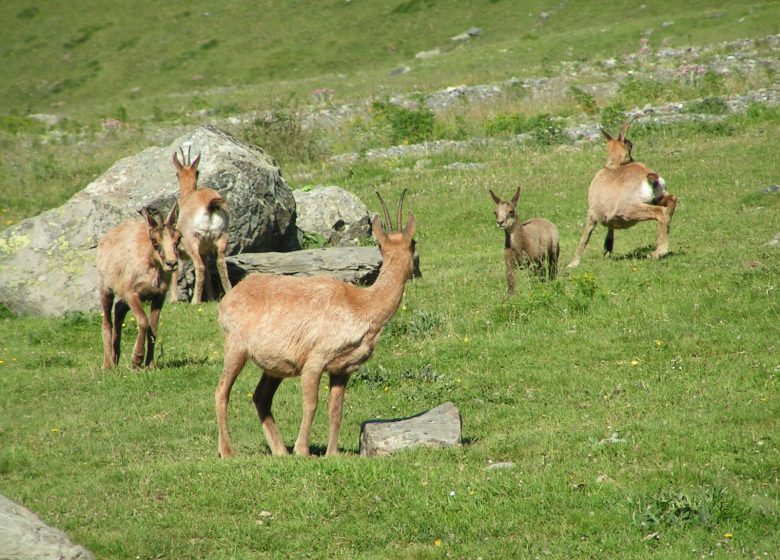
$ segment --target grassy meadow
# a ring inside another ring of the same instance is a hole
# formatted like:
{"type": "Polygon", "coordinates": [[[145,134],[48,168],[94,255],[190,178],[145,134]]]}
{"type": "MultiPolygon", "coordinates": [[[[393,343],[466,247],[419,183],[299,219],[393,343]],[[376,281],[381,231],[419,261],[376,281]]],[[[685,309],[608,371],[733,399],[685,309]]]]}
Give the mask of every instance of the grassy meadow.
{"type": "MultiPolygon", "coordinates": [[[[765,244],[780,231],[780,195],[761,192],[779,181],[780,110],[753,105],[746,115],[729,115],[723,123],[633,127],[634,156],[662,174],[671,192],[680,198],[670,234],[670,255],[656,262],[646,258],[655,245],[656,225],[648,222],[616,233],[614,257],[601,257],[604,228],[597,228],[579,268],[543,285],[520,272],[516,296],[507,299],[502,255],[503,233],[495,227],[488,188],[507,197],[521,185],[520,217],[542,216],[557,224],[561,238],[561,270],[572,257],[584,226],[588,182],[606,159],[602,143],[496,142],[419,158],[359,159],[351,164],[326,157],[344,141],[324,134],[317,141],[332,146],[319,157],[289,155],[280,160],[292,188],[331,183],[349,189],[378,212],[375,189],[392,201],[407,187],[407,208],[415,212],[422,277],[408,282],[402,306],[385,330],[373,356],[349,382],[338,458],[271,458],[251,399],[260,371],[248,365],[234,386],[230,408],[231,433],[238,458],[219,460],[213,394],[221,369],[222,341],[214,304],[165,306],[162,313],[157,370],[132,370],[128,365],[135,324],[127,319],[120,368],[103,372],[99,315],[73,314],[57,319],[13,316],[0,307],[0,493],[28,507],[100,558],[252,558],[780,558],[780,351],[778,347],[780,252],[765,244]],[[456,449],[413,449],[391,457],[366,459],[357,455],[361,421],[412,415],[450,400],[462,411],[464,444],[456,449]],[[513,468],[488,469],[498,462],[512,462],[513,468]]],[[[655,46],[697,44],[778,33],[778,2],[647,2],[641,13],[606,2],[571,4],[402,0],[385,3],[343,2],[256,3],[252,12],[240,2],[218,10],[211,3],[112,5],[85,1],[77,13],[50,2],[0,4],[1,26],[0,226],[60,204],[122,156],[139,150],[167,131],[266,106],[317,87],[334,87],[338,102],[465,83],[558,73],[561,60],[609,57],[635,51],[646,28],[655,46]],[[402,76],[389,76],[389,70],[438,45],[450,51],[402,76]],[[55,111],[67,120],[46,132],[26,114],[55,111]],[[476,25],[484,34],[467,46],[450,46],[449,37],[476,25]],[[100,130],[99,120],[119,114],[124,107],[124,127],[110,134],[100,130]],[[190,113],[194,97],[208,113],[190,113]]],[[[275,396],[275,417],[289,446],[301,421],[299,383],[288,379],[275,396]]],[[[323,454],[327,439],[325,382],[311,438],[314,452],[323,454]]],[[[468,138],[484,130],[496,113],[476,108],[464,125],[468,138]]],[[[602,113],[578,118],[574,104],[555,108],[555,118],[599,120],[610,101],[597,100],[602,113]]],[[[351,139],[364,132],[381,145],[387,130],[352,128],[351,139]]],[[[551,111],[527,101],[524,115],[551,111]]],[[[740,85],[724,80],[721,96],[740,85]]]]}

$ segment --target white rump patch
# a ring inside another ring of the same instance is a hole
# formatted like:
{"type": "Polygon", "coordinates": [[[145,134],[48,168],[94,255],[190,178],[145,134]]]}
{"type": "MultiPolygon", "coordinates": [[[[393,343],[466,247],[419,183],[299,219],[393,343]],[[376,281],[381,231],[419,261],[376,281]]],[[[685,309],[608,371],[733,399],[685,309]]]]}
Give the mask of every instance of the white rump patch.
{"type": "Polygon", "coordinates": [[[649,204],[658,199],[666,192],[664,179],[659,176],[658,180],[655,184],[651,184],[647,179],[643,180],[640,186],[640,197],[642,201],[649,204]]]}
{"type": "Polygon", "coordinates": [[[214,239],[218,237],[225,231],[227,223],[226,215],[221,210],[217,210],[211,213],[203,209],[193,220],[193,228],[198,237],[209,239],[214,239]]]}

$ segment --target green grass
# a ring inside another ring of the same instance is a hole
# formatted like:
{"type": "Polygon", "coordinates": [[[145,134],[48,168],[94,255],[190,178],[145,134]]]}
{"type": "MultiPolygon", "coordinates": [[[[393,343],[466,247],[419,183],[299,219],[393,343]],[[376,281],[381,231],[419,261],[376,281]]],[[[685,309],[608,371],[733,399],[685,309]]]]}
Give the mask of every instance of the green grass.
{"type": "MultiPolygon", "coordinates": [[[[407,205],[416,215],[422,278],[409,282],[402,306],[388,325],[372,359],[349,381],[341,433],[341,458],[271,458],[250,398],[260,372],[249,365],[235,384],[229,417],[237,459],[217,458],[213,393],[221,368],[222,342],[214,305],[167,305],[162,312],[157,371],[128,368],[135,323],[127,318],[121,367],[103,373],[99,315],[75,314],[56,319],[17,317],[0,308],[0,492],[36,512],[102,558],[699,558],[777,558],[780,548],[778,307],[779,254],[764,244],[778,232],[779,196],[760,192],[777,181],[776,157],[780,118],[777,108],[756,105],[719,123],[635,124],[630,133],[637,158],[660,172],[680,200],[670,235],[671,256],[656,262],[644,258],[654,247],[656,225],[647,222],[616,234],[614,258],[601,257],[603,227],[596,230],[578,270],[546,285],[520,273],[516,297],[506,298],[501,233],[494,225],[489,188],[506,195],[521,185],[520,217],[544,216],[557,224],[561,237],[561,269],[572,257],[585,221],[587,184],[605,159],[603,145],[561,146],[557,123],[583,112],[591,121],[620,119],[617,106],[702,97],[689,111],[721,115],[725,96],[743,86],[733,79],[657,89],[640,75],[610,100],[590,98],[580,89],[551,105],[517,96],[491,108],[464,107],[433,118],[415,111],[355,118],[344,130],[304,131],[297,113],[313,88],[332,87],[334,103],[386,99],[396,93],[559,73],[561,61],[593,61],[634,52],[647,29],[654,49],[778,33],[778,2],[646,2],[644,10],[601,2],[557,4],[507,1],[401,0],[388,3],[335,1],[230,5],[80,2],[78,11],[52,2],[0,3],[0,227],[58,205],[119,159],[212,117],[272,108],[280,119],[237,131],[246,139],[272,147],[293,187],[336,183],[379,210],[374,189],[390,201],[408,187],[407,205]],[[357,457],[360,422],[415,414],[451,399],[463,415],[464,445],[454,450],[416,449],[383,459],[357,457]],[[498,142],[427,157],[421,168],[413,157],[338,163],[326,155],[387,145],[420,123],[427,139],[529,132],[535,139],[523,146],[498,142]],[[25,114],[53,112],[68,118],[51,132],[25,114]],[[448,38],[474,25],[484,29],[480,37],[457,47],[448,38]],[[125,121],[119,132],[101,132],[98,121],[107,116],[125,121]],[[414,62],[414,53],[439,46],[444,55],[414,62]],[[474,170],[446,169],[453,161],[485,164],[474,170]],[[513,461],[513,469],[485,470],[498,461],[513,461]],[[409,74],[389,76],[401,63],[414,66],[409,74]]],[[[275,398],[276,420],[290,445],[300,421],[299,383],[286,380],[275,398]]],[[[324,386],[312,436],[314,452],[324,453],[327,430],[324,386]]]]}
{"type": "MultiPolygon", "coordinates": [[[[504,151],[476,150],[470,157],[488,164],[488,172],[451,172],[437,165],[404,174],[382,172],[405,162],[375,163],[348,186],[371,204],[374,187],[389,196],[411,186],[407,202],[417,215],[423,277],[408,284],[404,303],[377,347],[376,355],[349,384],[341,441],[345,456],[335,459],[270,458],[250,398],[259,373],[249,366],[235,385],[230,413],[238,460],[218,460],[212,395],[221,366],[221,345],[214,304],[166,306],[161,327],[162,360],[157,371],[131,371],[124,362],[115,372],[102,372],[98,315],[77,315],[55,320],[7,317],[0,322],[3,380],[0,461],[2,492],[36,511],[102,557],[245,558],[351,556],[363,558],[492,557],[610,557],[773,556],[780,545],[776,529],[780,512],[777,379],[778,255],[763,244],[776,233],[779,199],[759,192],[774,179],[772,169],[745,163],[772,160],[778,125],[752,125],[729,137],[673,131],[641,153],[681,198],[671,234],[671,256],[658,262],[631,256],[647,253],[655,238],[655,226],[646,223],[617,234],[615,258],[600,257],[601,228],[595,235],[578,272],[544,287],[521,275],[516,298],[505,299],[500,233],[494,228],[487,187],[503,192],[519,180],[524,188],[521,216],[542,215],[559,224],[565,264],[579,239],[588,179],[604,158],[601,145],[562,154],[554,148],[504,151]],[[388,458],[367,460],[356,456],[359,424],[367,419],[410,415],[447,401],[454,400],[463,414],[465,446],[451,450],[415,450],[388,458]],[[485,471],[490,461],[514,461],[512,470],[485,471]]],[[[286,381],[276,400],[277,419],[289,444],[293,441],[301,411],[297,381],[286,381]]],[[[318,413],[311,443],[322,452],[327,437],[324,405],[318,413]]],[[[324,168],[322,179],[338,180],[349,170],[324,168]]]]}

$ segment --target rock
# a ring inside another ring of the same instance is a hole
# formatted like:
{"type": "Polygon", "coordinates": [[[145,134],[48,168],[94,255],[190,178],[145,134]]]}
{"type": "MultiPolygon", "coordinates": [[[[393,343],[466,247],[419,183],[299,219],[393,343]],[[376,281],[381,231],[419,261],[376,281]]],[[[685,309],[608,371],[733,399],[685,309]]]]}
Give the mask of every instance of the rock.
{"type": "Polygon", "coordinates": [[[44,124],[49,127],[54,127],[58,125],[62,122],[62,117],[58,115],[52,114],[37,113],[27,115],[27,118],[44,124]]]}
{"type": "Polygon", "coordinates": [[[405,66],[398,67],[390,71],[390,75],[393,76],[405,74],[411,71],[411,67],[404,65],[405,66]]]}
{"type": "Polygon", "coordinates": [[[423,60],[435,57],[440,55],[442,51],[438,48],[427,51],[422,51],[415,54],[415,59],[423,60]]]}
{"type": "Polygon", "coordinates": [[[469,28],[466,32],[469,36],[474,37],[480,36],[482,31],[481,28],[473,27],[469,28]]]}
{"type": "Polygon", "coordinates": [[[464,32],[462,33],[461,33],[451,37],[450,40],[458,42],[463,42],[468,41],[471,37],[470,33],[464,32]]]}
{"type": "Polygon", "coordinates": [[[780,185],[770,185],[762,190],[762,193],[767,194],[775,194],[780,193],[780,185]]]}
{"type": "MultiPolygon", "coordinates": [[[[333,276],[352,284],[371,284],[376,278],[382,263],[382,257],[377,247],[332,247],[334,248],[304,250],[285,253],[272,252],[260,253],[246,253],[226,258],[231,283],[235,284],[248,274],[256,272],[308,277],[322,275],[333,276]]],[[[419,277],[419,257],[415,255],[414,276],[419,277]]]]}
{"type": "Polygon", "coordinates": [[[767,246],[773,247],[780,248],[780,233],[777,233],[774,238],[767,243],[767,246]]]}
{"type": "Polygon", "coordinates": [[[0,232],[0,301],[15,313],[53,316],[73,311],[98,311],[96,256],[97,241],[110,229],[125,219],[138,217],[138,208],[151,206],[162,211],[169,209],[177,198],[178,188],[171,156],[179,146],[192,144],[193,154],[201,151],[200,184],[213,187],[225,195],[231,211],[229,254],[247,251],[284,250],[296,246],[295,205],[293,195],[274,160],[264,151],[243,145],[231,136],[210,126],[204,126],[177,139],[170,146],[149,148],[139,154],[122,159],[62,206],[21,222],[0,232]]]}
{"type": "Polygon", "coordinates": [[[487,471],[507,469],[511,469],[515,467],[514,463],[510,461],[502,462],[492,463],[485,468],[487,471]]]}
{"type": "Polygon", "coordinates": [[[94,557],[84,548],[73,544],[64,533],[45,524],[32,512],[8,499],[0,493],[0,559],[27,560],[90,560],[94,557]]]}
{"type": "Polygon", "coordinates": [[[451,447],[461,444],[461,417],[459,411],[452,402],[447,402],[429,411],[409,418],[390,420],[377,420],[364,422],[361,427],[360,442],[360,456],[376,456],[389,455],[406,448],[417,446],[430,446],[451,447]]]}
{"type": "Polygon", "coordinates": [[[371,227],[368,209],[359,198],[345,190],[335,186],[318,186],[308,190],[297,190],[293,191],[296,207],[296,225],[304,234],[315,234],[323,237],[330,246],[352,246],[357,245],[371,237],[371,227]]]}

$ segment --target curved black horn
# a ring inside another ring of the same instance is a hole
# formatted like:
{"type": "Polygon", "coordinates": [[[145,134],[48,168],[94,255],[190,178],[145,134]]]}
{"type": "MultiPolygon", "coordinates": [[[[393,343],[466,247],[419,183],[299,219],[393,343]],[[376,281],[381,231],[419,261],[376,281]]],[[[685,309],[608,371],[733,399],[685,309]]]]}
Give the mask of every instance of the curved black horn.
{"type": "Polygon", "coordinates": [[[184,154],[182,145],[179,149],[179,150],[181,154],[182,166],[186,167],[187,166],[189,165],[184,154]]]}
{"type": "Polygon", "coordinates": [[[191,166],[191,145],[192,144],[188,145],[188,160],[187,165],[190,166],[191,166]]]}
{"type": "Polygon", "coordinates": [[[382,206],[385,220],[385,228],[387,232],[391,232],[393,227],[391,220],[390,215],[384,200],[378,191],[375,192],[382,206]]]}
{"type": "Polygon", "coordinates": [[[397,230],[401,232],[402,220],[403,204],[405,195],[408,189],[404,189],[401,195],[398,206],[397,213],[397,230]]]}

